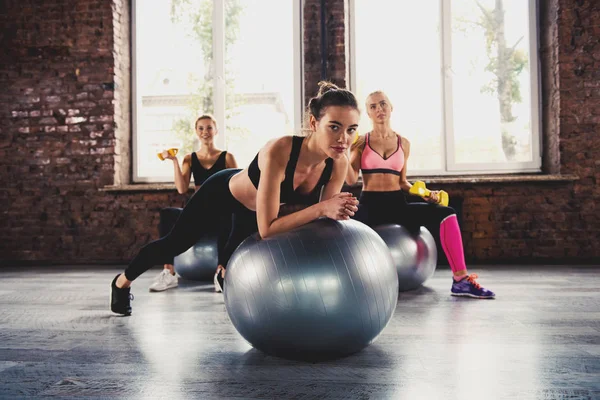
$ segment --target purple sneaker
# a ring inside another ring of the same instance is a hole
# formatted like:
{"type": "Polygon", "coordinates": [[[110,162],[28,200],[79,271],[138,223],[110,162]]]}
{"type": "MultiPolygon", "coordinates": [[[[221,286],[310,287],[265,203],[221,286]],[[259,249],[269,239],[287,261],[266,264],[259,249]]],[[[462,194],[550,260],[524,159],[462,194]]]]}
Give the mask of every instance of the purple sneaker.
{"type": "Polygon", "coordinates": [[[456,296],[460,296],[477,298],[482,299],[490,299],[495,298],[495,294],[489,290],[486,289],[480,286],[480,284],[476,282],[478,275],[476,274],[472,274],[459,281],[453,281],[451,291],[451,295],[456,296]]]}

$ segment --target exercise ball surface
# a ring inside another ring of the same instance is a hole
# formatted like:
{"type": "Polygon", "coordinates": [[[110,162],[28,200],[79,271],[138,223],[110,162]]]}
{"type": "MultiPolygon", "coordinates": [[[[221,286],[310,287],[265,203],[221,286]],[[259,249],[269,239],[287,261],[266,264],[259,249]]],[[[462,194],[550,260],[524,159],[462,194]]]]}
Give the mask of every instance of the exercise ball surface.
{"type": "Polygon", "coordinates": [[[235,251],[228,265],[225,281],[224,295],[227,312],[235,328],[252,346],[266,353],[280,357],[310,361],[339,358],[356,352],[372,343],[389,322],[396,306],[398,290],[398,279],[389,250],[381,238],[369,227],[357,221],[336,221],[329,219],[320,219],[290,231],[262,240],[256,235],[247,238],[235,251]]]}
{"type": "Polygon", "coordinates": [[[174,269],[183,279],[198,281],[209,281],[213,279],[218,263],[217,238],[217,234],[212,235],[206,235],[199,239],[194,245],[184,252],[174,258],[174,269]]]}
{"type": "Polygon", "coordinates": [[[404,291],[416,289],[429,279],[434,274],[437,263],[437,250],[435,241],[432,235],[425,227],[421,227],[418,232],[412,233],[404,227],[396,224],[387,224],[385,225],[375,226],[374,229],[381,237],[387,245],[390,251],[396,269],[398,274],[399,290],[404,291]]]}

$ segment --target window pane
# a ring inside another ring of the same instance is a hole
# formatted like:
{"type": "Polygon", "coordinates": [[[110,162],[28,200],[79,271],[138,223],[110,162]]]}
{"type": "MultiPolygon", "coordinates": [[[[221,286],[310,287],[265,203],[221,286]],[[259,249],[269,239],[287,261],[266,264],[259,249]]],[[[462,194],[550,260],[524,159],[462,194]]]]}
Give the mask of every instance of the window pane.
{"type": "Polygon", "coordinates": [[[197,148],[197,139],[193,129],[194,122],[200,112],[207,111],[203,100],[212,84],[211,78],[207,72],[210,59],[204,56],[212,47],[212,38],[210,31],[212,20],[212,0],[191,0],[151,1],[139,0],[136,3],[136,19],[135,23],[136,41],[135,53],[136,63],[135,75],[136,79],[137,115],[136,132],[137,181],[173,181],[173,162],[160,161],[156,154],[165,148],[176,147],[180,149],[180,163],[183,156],[197,148]]]}
{"type": "Polygon", "coordinates": [[[532,162],[531,102],[529,60],[529,22],[528,0],[481,0],[477,2],[470,0],[452,0],[452,67],[454,138],[455,163],[489,163],[532,162]]]}
{"type": "Polygon", "coordinates": [[[392,126],[395,131],[408,139],[411,143],[411,153],[408,174],[414,174],[421,170],[439,169],[443,167],[442,128],[442,93],[441,70],[440,13],[438,1],[420,1],[402,2],[386,0],[356,0],[354,16],[355,24],[355,41],[356,85],[354,89],[362,108],[360,129],[361,135],[372,129],[364,105],[367,95],[376,90],[383,90],[389,97],[394,109],[392,116],[392,126]]]}
{"type": "Polygon", "coordinates": [[[238,32],[235,41],[232,36],[226,39],[226,135],[227,149],[234,154],[240,167],[244,167],[251,162],[257,152],[269,139],[279,136],[294,133],[294,51],[299,51],[294,43],[293,28],[293,0],[227,0],[226,5],[226,36],[238,32]]]}

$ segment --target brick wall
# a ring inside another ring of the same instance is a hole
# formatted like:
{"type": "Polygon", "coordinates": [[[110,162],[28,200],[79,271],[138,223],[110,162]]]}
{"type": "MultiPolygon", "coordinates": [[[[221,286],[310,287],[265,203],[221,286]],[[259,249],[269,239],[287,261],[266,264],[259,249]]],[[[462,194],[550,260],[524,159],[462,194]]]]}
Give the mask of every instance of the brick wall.
{"type": "Polygon", "coordinates": [[[0,12],[0,88],[0,133],[1,180],[0,197],[2,206],[0,260],[36,260],[60,263],[121,261],[127,259],[135,249],[155,236],[159,209],[166,204],[181,205],[185,199],[174,193],[133,193],[111,194],[99,191],[103,186],[125,181],[124,175],[115,177],[115,168],[129,176],[129,87],[129,46],[118,41],[129,40],[128,11],[122,1],[90,0],[83,1],[67,0],[46,1],[30,0],[2,1],[0,12]],[[116,141],[116,132],[120,131],[125,144],[116,141]]]}
{"type": "Polygon", "coordinates": [[[305,0],[304,13],[304,90],[306,104],[318,90],[317,82],[324,79],[332,82],[342,87],[346,87],[349,83],[347,79],[346,56],[345,13],[347,0],[324,1],[320,0],[305,0]],[[324,35],[324,43],[322,41],[322,17],[325,21],[326,31],[324,35]],[[325,75],[323,69],[322,56],[325,56],[325,75]],[[325,9],[322,16],[321,3],[325,3],[325,9]],[[326,45],[324,49],[322,43],[326,45]]]}
{"type": "MultiPolygon", "coordinates": [[[[0,262],[28,262],[77,263],[126,261],[142,244],[157,236],[158,210],[165,206],[181,206],[186,198],[173,192],[142,191],[108,192],[99,190],[104,186],[128,181],[129,173],[129,56],[125,44],[129,39],[126,0],[5,0],[0,3],[0,156],[0,193],[1,219],[0,262]]],[[[544,165],[548,172],[578,174],[580,180],[568,183],[465,184],[439,185],[453,194],[463,198],[463,230],[467,258],[479,262],[507,261],[512,262],[543,261],[587,262],[600,255],[600,223],[595,205],[600,199],[600,139],[597,134],[600,121],[600,75],[597,61],[600,57],[600,6],[591,1],[551,0],[543,3],[540,11],[543,91],[544,165]]],[[[347,81],[347,46],[344,19],[346,0],[326,0],[327,78],[344,86],[347,81]]],[[[307,99],[314,94],[321,72],[320,0],[306,0],[304,29],[305,93],[307,99]]]]}

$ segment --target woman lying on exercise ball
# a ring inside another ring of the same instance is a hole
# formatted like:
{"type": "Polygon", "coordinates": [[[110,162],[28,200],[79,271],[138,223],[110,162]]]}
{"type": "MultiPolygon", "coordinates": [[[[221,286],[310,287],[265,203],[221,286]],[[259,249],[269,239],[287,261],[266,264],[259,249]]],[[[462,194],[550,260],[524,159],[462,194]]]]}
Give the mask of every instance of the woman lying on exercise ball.
{"type": "Polygon", "coordinates": [[[245,170],[229,169],[217,173],[208,179],[190,199],[170,233],[166,236],[144,246],[123,273],[116,276],[111,283],[111,310],[117,314],[131,315],[130,296],[130,284],[140,275],[157,262],[165,263],[192,246],[203,233],[225,216],[232,216],[232,227],[227,244],[219,254],[219,267],[222,271],[221,280],[225,275],[225,267],[233,252],[244,239],[257,231],[263,239],[296,228],[321,217],[326,217],[338,220],[346,220],[353,216],[359,202],[349,193],[340,193],[348,168],[347,152],[356,133],[359,120],[359,112],[356,98],[351,92],[326,82],[321,82],[319,93],[310,100],[308,108],[310,134],[306,137],[286,136],[275,139],[263,146],[251,164],[245,170]],[[302,205],[307,207],[278,218],[281,204],[302,205]]]}
{"type": "MultiPolygon", "coordinates": [[[[196,192],[206,180],[215,173],[228,168],[237,168],[237,162],[232,154],[221,150],[215,146],[214,139],[218,132],[217,122],[211,114],[203,114],[195,121],[195,131],[200,143],[200,147],[198,151],[190,153],[184,157],[181,168],[177,156],[166,150],[161,153],[162,159],[173,161],[175,183],[178,193],[187,194],[192,175],[196,192]]],[[[159,292],[178,286],[178,279],[174,272],[173,259],[170,259],[148,289],[152,292],[159,292]]],[[[169,207],[160,210],[159,236],[163,237],[167,235],[174,225],[182,211],[182,208],[169,207]]],[[[223,221],[217,228],[221,236],[218,242],[224,242],[228,237],[230,221],[223,221]]]]}
{"type": "Polygon", "coordinates": [[[430,204],[418,203],[407,204],[402,191],[409,192],[411,185],[406,178],[408,157],[410,153],[410,142],[392,130],[390,120],[393,107],[385,93],[377,90],[368,96],[366,102],[367,113],[372,122],[372,131],[361,137],[353,144],[350,154],[350,165],[346,179],[347,184],[353,184],[358,180],[359,170],[363,175],[363,186],[359,201],[359,209],[354,218],[370,226],[385,224],[399,224],[412,231],[423,225],[434,234],[439,232],[440,241],[453,273],[452,295],[486,299],[495,297],[494,293],[480,286],[476,280],[477,274],[468,274],[465,262],[461,234],[455,212],[452,208],[438,205],[439,192],[433,191],[424,199],[430,204]]]}

